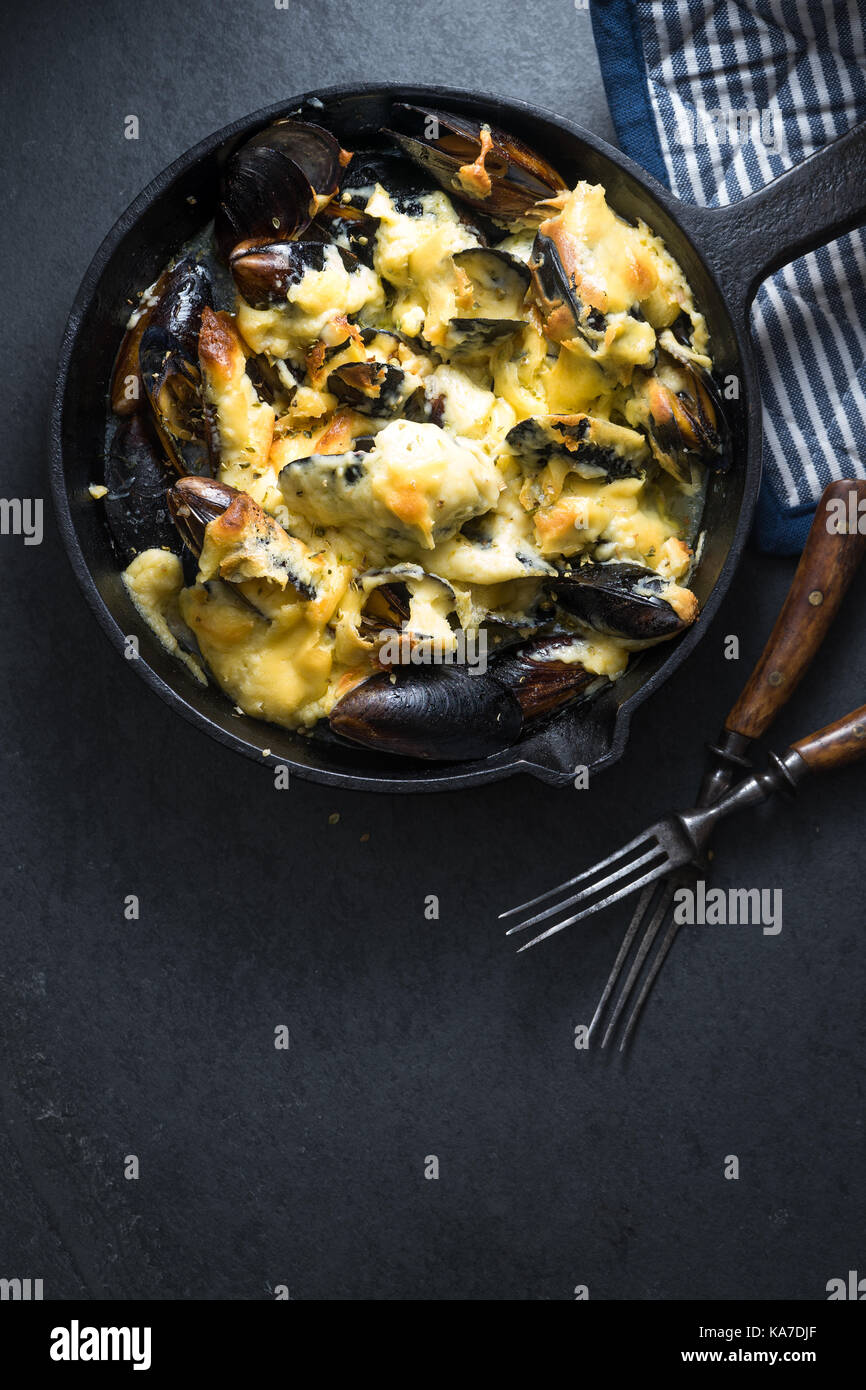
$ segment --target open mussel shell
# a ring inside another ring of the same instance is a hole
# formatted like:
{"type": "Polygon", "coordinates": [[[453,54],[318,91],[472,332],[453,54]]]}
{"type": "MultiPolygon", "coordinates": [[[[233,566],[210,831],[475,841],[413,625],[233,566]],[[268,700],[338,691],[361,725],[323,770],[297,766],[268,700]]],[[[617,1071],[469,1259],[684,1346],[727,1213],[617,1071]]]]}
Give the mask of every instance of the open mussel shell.
{"type": "MultiPolygon", "coordinates": [[[[352,582],[365,594],[361,612],[361,630],[367,636],[381,634],[385,629],[399,632],[404,630],[411,640],[424,641],[428,639],[436,640],[435,634],[423,630],[423,622],[413,630],[413,607],[419,587],[434,588],[453,606],[455,602],[454,590],[448,582],[435,575],[431,575],[420,566],[410,562],[404,562],[382,569],[365,571],[352,582]]],[[[395,663],[383,660],[380,652],[379,659],[382,665],[399,664],[403,659],[402,652],[395,663]]]]}
{"type": "Polygon", "coordinates": [[[346,363],[332,371],[327,378],[327,389],[360,414],[380,418],[393,418],[400,414],[405,401],[415,388],[407,389],[405,374],[397,364],[369,361],[346,363]]]}
{"type": "Polygon", "coordinates": [[[639,475],[647,459],[646,442],[636,430],[583,414],[549,416],[529,417],[511,428],[506,436],[506,441],[528,469],[538,470],[554,460],[566,462],[571,470],[589,478],[603,476],[608,480],[639,475]]]}
{"type": "Polygon", "coordinates": [[[603,679],[588,671],[577,661],[563,659],[574,647],[574,635],[539,637],[519,645],[507,648],[498,654],[491,671],[495,679],[512,691],[519,703],[525,719],[530,719],[553,711],[576,699],[603,679]]]}
{"type": "Polygon", "coordinates": [[[172,465],[179,473],[209,471],[210,464],[200,387],[198,343],[203,311],[212,300],[212,288],[206,269],[188,256],[177,265],[168,277],[162,295],[152,311],[139,343],[139,368],[143,387],[161,443],[172,465]]]}
{"type": "Polygon", "coordinates": [[[321,210],[305,232],[305,238],[334,244],[348,251],[364,264],[372,268],[374,260],[379,219],[368,215],[359,207],[333,199],[321,210]]]}
{"type": "Polygon", "coordinates": [[[247,493],[211,479],[185,476],[170,489],[168,502],[173,521],[190,552],[199,558],[202,554],[207,527],[215,526],[209,535],[221,552],[217,567],[220,577],[238,586],[248,579],[272,581],[282,588],[289,584],[306,600],[316,600],[321,571],[304,543],[289,533],[247,493]]]}
{"type": "Polygon", "coordinates": [[[683,310],[671,326],[660,331],[658,338],[659,347],[684,366],[690,367],[699,365],[705,367],[710,360],[705,354],[697,350],[694,344],[694,326],[691,316],[683,310]]]}
{"type": "Polygon", "coordinates": [[[414,162],[401,153],[385,150],[360,150],[355,152],[341,182],[339,206],[348,204],[361,210],[379,184],[391,198],[397,211],[405,215],[416,216],[422,212],[421,196],[436,189],[438,183],[414,162]]]}
{"type": "Polygon", "coordinates": [[[525,321],[500,318],[487,318],[483,317],[471,318],[455,317],[449,321],[445,341],[443,346],[452,355],[472,355],[483,349],[505,340],[525,327],[525,321]]]}
{"type": "Polygon", "coordinates": [[[319,210],[337,191],[344,156],[336,139],[331,133],[311,123],[286,118],[260,131],[242,146],[228,162],[221,178],[220,199],[215,218],[215,236],[222,256],[227,261],[238,242],[267,237],[287,240],[303,232],[319,210]]]}
{"type": "Polygon", "coordinates": [[[560,606],[599,633],[650,644],[673,637],[690,625],[697,615],[697,600],[689,590],[683,589],[654,571],[637,564],[613,562],[604,564],[590,563],[564,573],[552,583],[551,590],[560,606]]]}
{"type": "Polygon", "coordinates": [[[154,327],[162,328],[171,335],[181,353],[190,361],[196,360],[198,339],[204,307],[212,305],[213,287],[205,265],[190,256],[184,256],[171,271],[165,281],[163,290],[153,307],[150,321],[154,327]]]}
{"type": "Polygon", "coordinates": [[[267,149],[277,152],[300,169],[313,189],[317,197],[323,201],[329,199],[337,190],[344,156],[336,137],[329,131],[311,122],[290,118],[282,118],[252,137],[244,146],[244,150],[267,149]]]}
{"type": "MultiPolygon", "coordinates": [[[[322,241],[305,240],[260,239],[240,243],[234,247],[229,258],[230,269],[239,292],[252,308],[263,309],[285,302],[289,289],[300,282],[308,271],[321,271],[326,264],[328,245],[322,241]]],[[[339,246],[333,246],[349,273],[358,268],[359,263],[356,257],[339,246]]]]}
{"type": "Polygon", "coordinates": [[[445,347],[453,353],[471,353],[497,342],[525,328],[525,319],[521,316],[526,291],[530,281],[528,266],[509,253],[483,246],[465,249],[454,254],[452,258],[455,268],[466,276],[471,283],[473,300],[471,312],[451,319],[448,325],[445,347]]]}
{"type": "Polygon", "coordinates": [[[361,614],[360,627],[361,634],[366,637],[378,637],[384,630],[394,630],[399,631],[410,617],[410,597],[404,581],[400,580],[391,583],[388,578],[383,578],[382,582],[370,590],[365,599],[361,614]]]}
{"type": "Polygon", "coordinates": [[[379,751],[433,761],[446,761],[482,758],[504,750],[518,738],[524,719],[518,698],[488,674],[472,674],[464,667],[428,665],[397,668],[371,677],[345,694],[332,710],[329,721],[332,730],[355,743],[379,751]]]}
{"type": "Polygon", "coordinates": [[[125,563],[142,551],[152,548],[165,548],[178,551],[180,547],[167,503],[166,492],[172,477],[162,453],[153,441],[146,416],[134,415],[121,423],[115,431],[107,457],[104,482],[109,491],[104,499],[105,513],[112,535],[125,563]]]}
{"type": "Polygon", "coordinates": [[[161,275],[139,308],[135,321],[126,331],[116,358],[110,388],[111,407],[114,414],[125,417],[136,413],[146,401],[141,375],[139,357],[141,340],[152,319],[154,309],[164,292],[172,271],[166,270],[161,275]]]}
{"type": "Polygon", "coordinates": [[[157,325],[150,325],[142,339],[139,356],[143,381],[161,443],[178,474],[210,471],[210,460],[203,406],[200,390],[200,374],[197,362],[188,360],[178,349],[172,336],[157,325]]]}
{"type": "Polygon", "coordinates": [[[730,458],[727,426],[717,386],[709,372],[697,364],[679,365],[680,386],[678,390],[657,377],[648,378],[644,387],[647,404],[647,427],[654,456],[664,469],[682,483],[690,483],[692,462],[720,471],[729,465],[730,458]]]}
{"type": "Polygon", "coordinates": [[[140,368],[140,343],[150,321],[150,311],[144,311],[134,326],[127,330],[116,360],[110,388],[110,400],[113,413],[122,417],[137,413],[145,397],[140,368]]]}
{"type": "Polygon", "coordinates": [[[289,407],[297,391],[299,383],[297,375],[289,363],[282,360],[272,360],[265,354],[252,354],[247,358],[245,368],[246,374],[252,382],[259,398],[274,408],[277,414],[285,412],[289,407]]]}
{"type": "Polygon", "coordinates": [[[469,247],[454,253],[452,258],[455,265],[461,268],[477,286],[480,294],[487,298],[521,304],[531,279],[531,273],[527,264],[512,254],[495,247],[469,247]]]}
{"type": "Polygon", "coordinates": [[[561,342],[580,337],[592,351],[596,351],[604,340],[607,323],[604,313],[582,302],[577,294],[574,282],[564,267],[557,245],[549,236],[539,232],[535,238],[528,266],[532,281],[532,295],[540,314],[545,333],[552,341],[561,342]]]}
{"type": "Polygon", "coordinates": [[[221,254],[227,262],[234,247],[241,241],[271,237],[287,239],[303,231],[309,224],[316,211],[317,202],[314,190],[303,172],[276,150],[265,148],[239,151],[229,162],[224,173],[222,195],[215,217],[215,237],[221,254]]]}
{"type": "Polygon", "coordinates": [[[161,437],[180,472],[185,470],[185,463],[179,456],[178,447],[181,441],[194,441],[203,431],[202,407],[199,394],[200,376],[197,360],[186,357],[171,334],[162,327],[151,324],[143,335],[139,357],[145,391],[151,405],[161,437]]]}
{"type": "Polygon", "coordinates": [[[388,134],[447,192],[490,216],[508,219],[525,215],[537,203],[550,197],[565,186],[563,179],[549,163],[511,134],[468,117],[397,102],[391,110],[388,134]]]}
{"type": "Polygon", "coordinates": [[[528,720],[549,714],[584,695],[604,680],[584,668],[578,661],[561,659],[574,645],[574,636],[537,638],[499,651],[483,673],[460,666],[431,665],[393,668],[390,672],[375,675],[354,688],[335,705],[330,717],[331,730],[356,743],[381,751],[428,760],[461,760],[487,757],[504,750],[519,738],[528,720]]]}
{"type": "Polygon", "coordinates": [[[209,478],[191,476],[178,479],[170,489],[167,496],[168,509],[177,531],[191,552],[197,557],[201,552],[206,527],[224,513],[239,494],[236,489],[209,478]]]}

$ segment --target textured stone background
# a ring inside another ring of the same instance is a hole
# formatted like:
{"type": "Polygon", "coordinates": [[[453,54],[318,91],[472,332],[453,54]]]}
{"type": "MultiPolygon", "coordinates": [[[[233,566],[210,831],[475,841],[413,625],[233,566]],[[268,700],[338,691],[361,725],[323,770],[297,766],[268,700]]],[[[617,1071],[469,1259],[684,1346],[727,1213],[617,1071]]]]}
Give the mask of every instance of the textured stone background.
{"type": "MultiPolygon", "coordinates": [[[[863,1263],[862,1084],[864,966],[861,825],[866,799],[862,770],[844,773],[783,806],[731,825],[718,841],[717,884],[784,888],[784,932],[772,939],[753,927],[697,928],[680,940],[628,1061],[575,1051],[573,1027],[588,1020],[625,923],[616,912],[518,960],[504,941],[494,913],[606,849],[665,807],[691,800],[704,739],[714,734],[768,631],[794,565],[748,554],[721,613],[693,659],[637,717],[627,758],[580,795],[517,779],[468,794],[397,799],[337,793],[298,781],[278,795],[269,774],[212,743],[170,713],[114,656],[80,597],[49,520],[41,548],[1,536],[3,838],[1,1276],[43,1277],[46,1297],[265,1298],[282,1282],[296,1299],[568,1299],[584,1283],[593,1298],[824,1298],[825,1281],[863,1263]],[[740,635],[742,661],[723,660],[723,637],[740,635]],[[723,1180],[724,1157],[740,1155],[740,1181],[723,1180]],[[140,921],[124,921],[124,896],[140,896],[140,921]],[[424,920],[424,896],[440,895],[440,921],[424,920]],[[140,1181],[124,1181],[123,1159],[138,1154],[140,1181]],[[290,1027],[291,1050],[274,1050],[274,1027],[290,1027]],[[440,1158],[439,1181],[422,1176],[429,1154],[440,1158]]],[[[105,231],[146,182],[196,139],[246,112],[312,87],[352,80],[438,80],[535,99],[611,138],[588,18],[567,0],[323,3],[226,0],[144,3],[5,7],[4,184],[3,495],[46,496],[45,440],[56,350],[78,282],[105,231]],[[121,138],[126,114],[140,116],[140,141],[121,138]]],[[[819,666],[780,723],[779,740],[806,731],[860,702],[866,689],[862,620],[866,575],[855,587],[819,666]]]]}

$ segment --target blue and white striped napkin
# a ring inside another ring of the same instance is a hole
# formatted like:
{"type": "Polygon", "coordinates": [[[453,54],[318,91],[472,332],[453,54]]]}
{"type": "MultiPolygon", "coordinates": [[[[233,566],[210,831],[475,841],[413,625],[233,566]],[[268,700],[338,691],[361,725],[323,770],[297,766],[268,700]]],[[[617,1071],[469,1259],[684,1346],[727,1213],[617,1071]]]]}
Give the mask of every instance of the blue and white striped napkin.
{"type": "MultiPolygon", "coordinates": [[[[684,200],[704,205],[723,205],[738,200],[866,118],[865,0],[617,0],[590,0],[593,28],[613,120],[623,150],[684,200]]],[[[782,269],[760,288],[751,317],[764,405],[764,484],[759,505],[757,535],[762,550],[793,554],[802,548],[815,506],[828,480],[866,474],[866,231],[858,230],[782,269]]]]}

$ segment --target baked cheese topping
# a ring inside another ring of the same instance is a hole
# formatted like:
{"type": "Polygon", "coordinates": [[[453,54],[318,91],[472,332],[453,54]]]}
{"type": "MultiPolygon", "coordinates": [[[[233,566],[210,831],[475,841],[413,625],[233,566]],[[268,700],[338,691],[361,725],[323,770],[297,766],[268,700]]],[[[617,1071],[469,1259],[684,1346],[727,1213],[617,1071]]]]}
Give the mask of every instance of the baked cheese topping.
{"type": "MultiPolygon", "coordinates": [[[[537,231],[553,245],[571,282],[580,313],[551,293],[541,301],[526,293],[536,230],[502,225],[499,247],[486,254],[480,233],[443,191],[401,202],[380,185],[370,188],[365,210],[377,227],[366,265],[326,247],[322,269],[308,269],[277,304],[257,309],[238,297],[233,313],[205,311],[200,342],[202,391],[219,458],[218,478],[246,496],[207,528],[196,584],[186,587],[177,557],[153,549],[137,556],[125,574],[130,595],[162,641],[203,680],[202,667],[245,713],[289,727],[312,726],[345,692],[376,669],[377,634],[389,617],[387,594],[403,593],[402,629],[413,637],[452,641],[455,628],[497,623],[513,635],[539,629],[539,605],[559,572],[584,561],[638,563],[672,582],[669,602],[685,620],[695,615],[683,502],[701,486],[699,463],[686,483],[658,465],[650,436],[652,390],[677,391],[677,370],[662,371],[658,356],[680,353],[677,323],[687,322],[691,361],[709,367],[707,330],[681,269],[649,227],[627,223],[608,206],[603,188],[583,182],[544,205],[537,231]],[[267,372],[276,389],[262,392],[254,366],[267,372]]],[[[575,640],[562,658],[615,680],[625,668],[632,643],[589,630],[564,616],[575,640]]],[[[472,182],[480,176],[474,165],[461,173],[472,182]]]]}

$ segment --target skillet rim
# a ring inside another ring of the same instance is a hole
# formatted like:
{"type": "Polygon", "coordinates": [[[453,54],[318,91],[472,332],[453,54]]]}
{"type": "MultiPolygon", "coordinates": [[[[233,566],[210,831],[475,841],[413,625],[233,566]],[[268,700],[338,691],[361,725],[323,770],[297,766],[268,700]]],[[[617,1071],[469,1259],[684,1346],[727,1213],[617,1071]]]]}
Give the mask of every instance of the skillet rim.
{"type": "MultiPolygon", "coordinates": [[[[702,638],[727,593],[751,528],[762,471],[761,403],[745,305],[732,304],[718,282],[702,218],[705,211],[683,202],[615,147],[555,111],[515,98],[437,85],[397,83],[361,83],[319,88],[259,109],[204,137],[157,174],[124,210],[102,240],[83,277],[69,314],[60,348],[50,422],[50,480],[56,519],[66,555],[89,605],[113,646],[123,655],[127,637],[99,591],[73,521],[64,467],[63,418],[70,371],[86,316],[117,246],[153,204],[171,185],[222,146],[284,113],[316,103],[378,95],[389,100],[469,102],[505,112],[511,111],[555,125],[625,173],[667,213],[702,264],[730,320],[736,342],[739,372],[745,385],[745,461],[742,500],[731,543],[712,590],[702,608],[701,619],[678,640],[668,656],[614,712],[609,747],[589,765],[597,773],[620,759],[626,747],[635,710],[672,676],[702,638]],[[690,227],[690,213],[697,213],[697,232],[690,227]]],[[[262,765],[286,765],[302,779],[346,789],[402,793],[458,790],[504,779],[522,771],[553,786],[569,787],[573,774],[543,766],[522,755],[520,742],[494,758],[471,763],[415,765],[411,772],[361,772],[312,767],[272,753],[265,757],[261,749],[213,721],[209,715],[191,705],[174,685],[169,685],[143,657],[130,664],[167,705],[212,738],[262,765]]]]}

